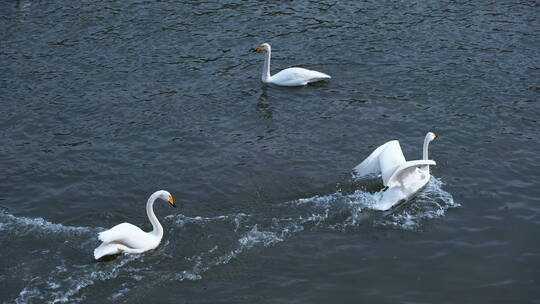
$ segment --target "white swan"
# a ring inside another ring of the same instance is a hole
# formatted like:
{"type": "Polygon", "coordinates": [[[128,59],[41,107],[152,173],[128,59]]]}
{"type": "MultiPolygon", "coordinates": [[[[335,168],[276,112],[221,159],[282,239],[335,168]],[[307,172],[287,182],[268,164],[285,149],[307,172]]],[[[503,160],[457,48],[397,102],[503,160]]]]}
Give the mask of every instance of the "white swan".
{"type": "Polygon", "coordinates": [[[436,165],[435,161],[428,159],[428,144],[438,136],[434,133],[428,132],[425,138],[423,148],[423,160],[406,161],[400,146],[399,141],[395,140],[390,141],[379,147],[374,151],[361,163],[352,170],[360,177],[371,174],[380,174],[382,178],[385,188],[382,192],[381,199],[375,208],[379,210],[388,210],[399,202],[410,198],[419,190],[428,183],[430,176],[429,165],[436,165]]]}
{"type": "Polygon", "coordinates": [[[154,201],[159,198],[165,200],[172,206],[176,208],[173,198],[169,192],[160,189],[151,195],[147,202],[146,209],[148,217],[153,227],[152,232],[145,232],[138,227],[129,223],[121,223],[108,230],[102,232],[98,234],[99,240],[104,242],[94,250],[94,256],[96,260],[104,256],[122,253],[141,253],[156,248],[159,244],[163,235],[163,228],[157,219],[154,213],[153,208],[154,201]]]}
{"type": "Polygon", "coordinates": [[[257,52],[265,51],[265,58],[262,75],[262,82],[283,86],[303,86],[309,83],[332,78],[329,75],[319,72],[302,68],[294,67],[283,70],[272,76],[270,74],[270,69],[271,47],[268,43],[264,43],[254,50],[259,51],[257,52]]]}

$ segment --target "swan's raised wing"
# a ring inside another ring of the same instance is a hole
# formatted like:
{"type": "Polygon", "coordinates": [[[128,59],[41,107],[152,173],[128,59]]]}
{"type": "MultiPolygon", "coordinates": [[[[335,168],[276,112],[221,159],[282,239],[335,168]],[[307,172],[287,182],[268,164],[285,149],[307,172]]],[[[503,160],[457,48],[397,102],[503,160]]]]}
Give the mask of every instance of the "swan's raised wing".
{"type": "Polygon", "coordinates": [[[122,223],[115,226],[108,230],[98,233],[98,239],[105,243],[118,243],[123,244],[131,248],[139,248],[144,247],[145,242],[148,238],[147,233],[143,231],[138,227],[129,223],[122,223]]]}
{"type": "Polygon", "coordinates": [[[409,161],[399,165],[389,177],[385,184],[386,186],[391,187],[397,186],[416,187],[420,188],[428,182],[430,174],[429,169],[425,167],[431,165],[436,165],[436,162],[432,160],[418,160],[414,161],[409,161]]]}
{"type": "Polygon", "coordinates": [[[354,168],[353,170],[359,178],[360,177],[371,174],[382,174],[383,182],[386,185],[387,180],[398,166],[406,162],[398,140],[393,140],[382,145],[375,150],[361,163],[354,168]]]}
{"type": "Polygon", "coordinates": [[[379,163],[381,170],[381,176],[383,180],[383,183],[386,187],[388,184],[388,180],[398,167],[406,162],[398,140],[394,140],[387,143],[387,147],[382,151],[379,157],[379,163]]]}

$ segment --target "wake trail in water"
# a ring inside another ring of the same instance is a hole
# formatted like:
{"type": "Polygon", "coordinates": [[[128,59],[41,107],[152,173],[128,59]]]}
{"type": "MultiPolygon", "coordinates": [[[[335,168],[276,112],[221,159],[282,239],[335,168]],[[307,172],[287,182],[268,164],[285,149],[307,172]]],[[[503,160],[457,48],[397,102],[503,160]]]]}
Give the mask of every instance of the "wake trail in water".
{"type": "Polygon", "coordinates": [[[52,223],[41,218],[37,218],[17,217],[8,213],[4,210],[0,210],[0,231],[3,231],[17,237],[25,237],[29,236],[38,238],[44,236],[59,237],[74,236],[78,236],[90,234],[96,232],[100,228],[66,226],[59,224],[52,223]]]}
{"type": "MultiPolygon", "coordinates": [[[[33,219],[15,216],[0,210],[0,230],[2,243],[12,247],[32,238],[35,247],[33,259],[21,267],[7,267],[7,275],[0,276],[0,284],[13,280],[25,283],[14,303],[76,303],[92,297],[93,289],[117,288],[109,292],[111,301],[124,300],[135,297],[137,293],[168,281],[195,281],[203,279],[203,275],[215,267],[228,264],[256,248],[274,246],[305,230],[345,232],[358,230],[366,226],[405,230],[420,230],[424,221],[444,216],[447,209],[459,206],[448,192],[444,191],[440,180],[432,177],[427,186],[413,199],[388,212],[374,211],[381,192],[371,193],[357,189],[346,193],[339,191],[326,195],[321,195],[280,203],[251,214],[241,213],[211,217],[191,217],[179,214],[164,217],[163,223],[167,230],[166,237],[157,249],[140,255],[126,255],[109,262],[93,262],[92,251],[99,244],[96,234],[104,228],[75,227],[52,223],[40,218],[33,219]],[[122,284],[104,284],[111,280],[121,280],[122,284]],[[31,277],[23,273],[32,273],[31,277]],[[44,260],[49,261],[42,266],[44,260]]],[[[6,259],[10,258],[8,250],[6,259]]]]}
{"type": "Polygon", "coordinates": [[[459,206],[454,201],[451,195],[442,189],[443,182],[433,177],[426,187],[411,201],[401,205],[398,209],[385,213],[376,211],[381,192],[369,193],[362,190],[357,190],[348,194],[338,192],[327,195],[319,195],[309,198],[300,199],[274,205],[271,210],[265,210],[263,214],[248,214],[240,213],[231,215],[208,218],[200,217],[189,217],[182,215],[171,215],[165,218],[174,226],[180,228],[195,226],[212,237],[211,247],[189,258],[194,264],[192,269],[174,275],[170,278],[177,280],[197,280],[202,278],[202,274],[216,266],[226,264],[246,251],[255,247],[267,247],[282,242],[294,234],[309,229],[313,230],[348,231],[357,229],[363,225],[405,230],[419,230],[425,220],[443,216],[447,209],[459,206]],[[234,232],[234,237],[225,237],[223,231],[228,231],[234,232]]]}
{"type": "Polygon", "coordinates": [[[84,295],[76,297],[80,290],[99,281],[106,280],[117,276],[119,269],[133,259],[128,257],[115,264],[108,265],[103,269],[96,269],[86,263],[80,264],[82,254],[84,262],[89,262],[90,256],[86,257],[86,253],[91,251],[96,242],[96,234],[104,228],[65,226],[61,224],[52,223],[42,218],[17,217],[2,210],[0,214],[0,239],[4,247],[5,260],[9,261],[10,253],[9,248],[16,247],[22,243],[26,245],[30,244],[39,248],[28,247],[29,253],[33,259],[18,265],[7,264],[7,270],[4,279],[9,280],[21,280],[26,282],[26,286],[20,291],[14,303],[59,303],[78,302],[83,299],[84,295]]]}

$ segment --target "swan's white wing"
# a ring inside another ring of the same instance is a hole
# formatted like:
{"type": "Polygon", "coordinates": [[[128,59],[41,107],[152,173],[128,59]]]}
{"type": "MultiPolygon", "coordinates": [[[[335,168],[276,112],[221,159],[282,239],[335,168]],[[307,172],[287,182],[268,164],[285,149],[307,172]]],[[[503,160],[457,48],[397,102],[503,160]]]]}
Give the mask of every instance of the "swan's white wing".
{"type": "Polygon", "coordinates": [[[429,179],[430,175],[428,165],[436,165],[436,162],[432,160],[417,160],[415,161],[409,161],[402,164],[398,167],[388,179],[386,185],[389,187],[395,187],[397,186],[409,188],[414,192],[425,185],[429,179]]]}
{"type": "Polygon", "coordinates": [[[388,142],[386,147],[381,153],[379,157],[379,163],[384,186],[387,186],[388,178],[395,172],[396,168],[406,162],[406,161],[400,146],[399,141],[394,140],[389,142],[388,142]]]}
{"type": "Polygon", "coordinates": [[[116,243],[123,244],[131,248],[144,248],[148,247],[148,243],[149,239],[148,233],[144,232],[138,227],[129,223],[123,223],[115,226],[108,230],[99,233],[98,237],[102,242],[107,243],[116,243]]]}
{"type": "Polygon", "coordinates": [[[353,168],[354,173],[359,177],[361,177],[372,174],[380,174],[380,169],[379,162],[378,158],[381,152],[383,151],[386,144],[384,144],[376,149],[365,159],[359,164],[353,168]]]}
{"type": "Polygon", "coordinates": [[[397,140],[392,140],[382,145],[375,150],[361,163],[352,170],[360,177],[371,174],[381,174],[385,186],[388,179],[398,166],[406,162],[399,143],[397,140]]]}
{"type": "Polygon", "coordinates": [[[270,77],[269,82],[279,85],[286,86],[300,86],[308,84],[308,83],[331,78],[329,75],[319,72],[302,68],[293,67],[281,71],[274,75],[270,77]]]}

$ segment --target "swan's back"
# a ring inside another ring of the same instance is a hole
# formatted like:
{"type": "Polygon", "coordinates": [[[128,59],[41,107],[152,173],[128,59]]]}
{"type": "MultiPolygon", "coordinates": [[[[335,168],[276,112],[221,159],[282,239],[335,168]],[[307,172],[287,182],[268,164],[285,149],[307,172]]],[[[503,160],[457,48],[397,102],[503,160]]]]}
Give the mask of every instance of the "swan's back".
{"type": "Polygon", "coordinates": [[[153,243],[159,244],[159,240],[154,240],[150,234],[145,232],[138,227],[129,223],[122,223],[115,226],[108,230],[99,233],[98,238],[104,243],[117,243],[122,244],[130,248],[150,248],[155,245],[153,243]]]}
{"type": "Polygon", "coordinates": [[[302,68],[292,67],[281,71],[274,75],[270,77],[269,82],[272,83],[284,86],[298,86],[305,85],[309,83],[332,78],[329,75],[319,72],[302,68]]]}

